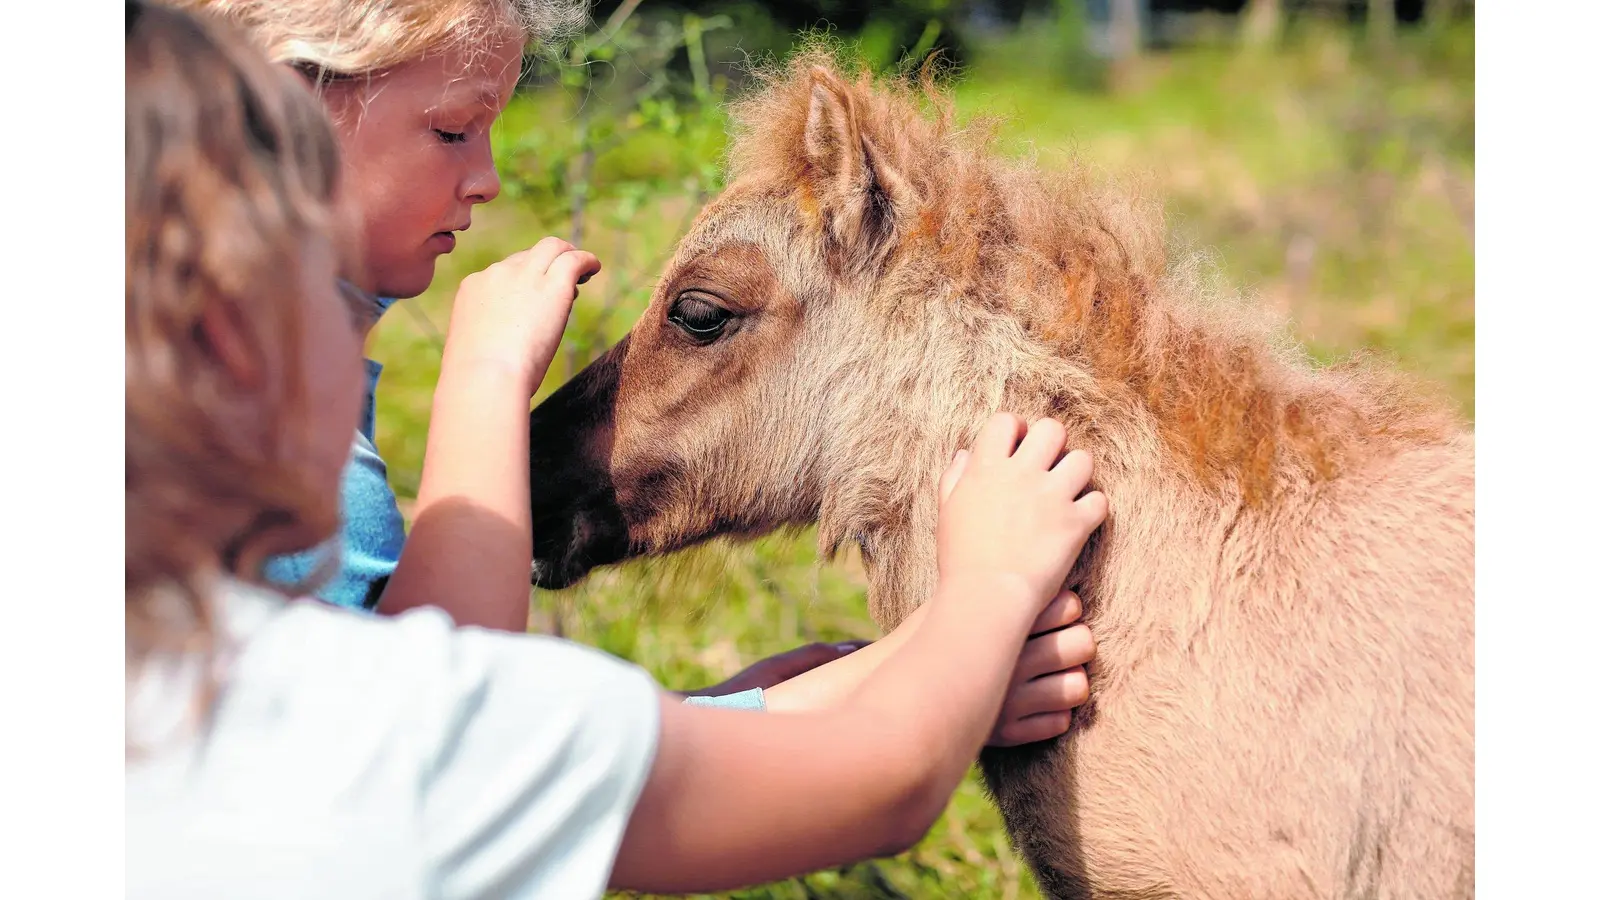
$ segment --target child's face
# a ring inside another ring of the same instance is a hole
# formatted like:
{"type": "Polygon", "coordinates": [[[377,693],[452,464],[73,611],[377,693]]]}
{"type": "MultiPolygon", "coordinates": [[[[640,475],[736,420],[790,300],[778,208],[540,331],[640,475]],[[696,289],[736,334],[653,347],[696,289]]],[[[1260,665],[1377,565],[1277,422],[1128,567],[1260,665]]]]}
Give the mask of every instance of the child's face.
{"type": "Polygon", "coordinates": [[[362,215],[370,286],[381,296],[404,298],[419,295],[431,283],[437,257],[454,249],[456,233],[470,226],[472,206],[492,200],[501,190],[489,143],[489,128],[510,100],[520,71],[522,43],[517,33],[507,30],[497,39],[465,51],[453,48],[398,66],[372,78],[334,87],[327,96],[339,129],[345,164],[345,183],[362,215]]]}

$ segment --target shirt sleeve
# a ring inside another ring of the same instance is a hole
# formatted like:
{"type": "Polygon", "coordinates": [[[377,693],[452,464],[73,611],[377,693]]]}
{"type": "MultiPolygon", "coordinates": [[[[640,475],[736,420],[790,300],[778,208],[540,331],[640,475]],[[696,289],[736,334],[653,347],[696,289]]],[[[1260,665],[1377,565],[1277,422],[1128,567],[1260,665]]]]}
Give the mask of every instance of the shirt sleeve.
{"type": "Polygon", "coordinates": [[[685,699],[685,704],[696,706],[765,711],[764,691],[758,687],[749,690],[726,695],[712,696],[690,696],[685,699]]]}
{"type": "Polygon", "coordinates": [[[404,520],[388,478],[386,464],[370,441],[363,435],[357,434],[341,486],[344,525],[342,531],[343,557],[340,575],[329,587],[324,598],[341,605],[375,610],[383,588],[396,568],[406,539],[404,520]]]}
{"type": "Polygon", "coordinates": [[[589,648],[552,638],[475,629],[455,630],[439,666],[432,701],[422,713],[427,740],[420,782],[420,815],[433,895],[443,897],[598,897],[603,894],[623,833],[653,761],[659,730],[660,691],[644,671],[589,648]]]}

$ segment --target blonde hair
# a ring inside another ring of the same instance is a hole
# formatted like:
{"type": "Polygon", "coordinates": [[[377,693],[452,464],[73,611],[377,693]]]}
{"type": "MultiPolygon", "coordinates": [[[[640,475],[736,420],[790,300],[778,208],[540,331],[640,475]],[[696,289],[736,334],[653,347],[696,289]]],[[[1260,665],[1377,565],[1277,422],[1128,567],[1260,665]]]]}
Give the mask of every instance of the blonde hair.
{"type": "Polygon", "coordinates": [[[337,530],[339,497],[312,483],[300,465],[312,437],[309,401],[297,359],[305,333],[301,303],[284,292],[300,289],[300,257],[307,238],[337,237],[334,203],[340,166],[336,138],[322,106],[293,74],[270,64],[247,42],[216,22],[159,6],[129,1],[125,56],[126,100],[126,580],[127,660],[131,675],[151,653],[210,653],[213,637],[209,598],[223,576],[261,583],[261,563],[268,556],[312,546],[337,530]],[[204,326],[215,317],[227,321],[263,374],[258,384],[243,385],[232,376],[204,326]]]}
{"type": "Polygon", "coordinates": [[[179,5],[220,15],[241,26],[272,61],[296,67],[318,81],[371,74],[418,58],[429,52],[445,46],[479,47],[500,30],[510,28],[524,36],[525,48],[537,50],[561,42],[582,29],[587,21],[586,0],[175,0],[179,5]]]}

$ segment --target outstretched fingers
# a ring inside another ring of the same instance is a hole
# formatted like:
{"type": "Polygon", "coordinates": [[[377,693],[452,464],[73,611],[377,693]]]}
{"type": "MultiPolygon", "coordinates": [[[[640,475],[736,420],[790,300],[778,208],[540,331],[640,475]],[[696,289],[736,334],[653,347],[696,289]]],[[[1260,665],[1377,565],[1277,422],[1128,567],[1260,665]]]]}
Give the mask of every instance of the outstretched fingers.
{"type": "Polygon", "coordinates": [[[553,236],[547,236],[534,245],[516,255],[521,256],[531,271],[536,274],[543,274],[548,272],[553,262],[563,254],[576,248],[569,242],[553,236]]]}
{"type": "Polygon", "coordinates": [[[1072,719],[1072,712],[1043,713],[1004,723],[996,732],[990,745],[1000,747],[1015,747],[1051,739],[1064,734],[1070,727],[1072,719]]]}
{"type": "Polygon", "coordinates": [[[595,255],[586,251],[573,249],[562,253],[551,263],[547,271],[549,275],[557,279],[560,284],[576,286],[586,281],[590,277],[600,271],[601,263],[595,255]]]}
{"type": "Polygon", "coordinates": [[[1008,708],[1008,718],[1017,719],[1048,712],[1064,712],[1081,705],[1088,700],[1090,691],[1087,673],[1083,665],[1039,677],[1021,686],[1012,696],[1012,701],[1008,708]]]}
{"type": "Polygon", "coordinates": [[[1016,458],[1023,460],[1040,469],[1050,469],[1057,464],[1066,445],[1067,439],[1066,429],[1059,421],[1049,418],[1043,418],[1032,423],[1015,454],[1016,458]]]}
{"type": "Polygon", "coordinates": [[[1087,674],[1082,665],[1036,678],[1012,689],[989,743],[995,746],[1015,746],[1054,738],[1066,732],[1070,725],[1073,710],[1087,702],[1090,694],[1087,674]]]}
{"type": "Polygon", "coordinates": [[[1109,504],[1105,495],[1098,491],[1091,491],[1074,502],[1085,516],[1096,527],[1105,522],[1109,512],[1109,504]]]}
{"type": "Polygon", "coordinates": [[[1030,638],[1063,628],[1078,620],[1082,614],[1081,598],[1072,590],[1063,588],[1036,619],[1029,632],[1030,638]]]}
{"type": "Polygon", "coordinates": [[[1052,472],[1065,482],[1066,488],[1076,497],[1088,484],[1093,472],[1093,461],[1089,452],[1081,449],[1073,449],[1054,464],[1052,472]]]}
{"type": "Polygon", "coordinates": [[[1012,456],[1018,444],[1029,432],[1027,424],[1020,416],[1007,412],[1001,412],[990,418],[973,441],[972,456],[981,461],[992,459],[1005,459],[1012,456]]]}

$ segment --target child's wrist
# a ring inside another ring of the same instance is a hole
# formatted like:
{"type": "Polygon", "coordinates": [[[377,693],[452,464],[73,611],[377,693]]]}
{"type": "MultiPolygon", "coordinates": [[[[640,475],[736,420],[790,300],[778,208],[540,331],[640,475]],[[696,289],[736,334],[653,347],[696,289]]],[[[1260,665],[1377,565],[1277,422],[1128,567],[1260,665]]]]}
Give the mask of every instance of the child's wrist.
{"type": "Polygon", "coordinates": [[[438,385],[441,389],[464,384],[476,389],[501,386],[514,388],[530,400],[543,378],[548,365],[532,365],[526,362],[482,355],[452,355],[447,352],[442,361],[438,385]]]}
{"type": "Polygon", "coordinates": [[[985,616],[1019,620],[1025,627],[1035,619],[1048,601],[1038,595],[1038,589],[1020,574],[1007,572],[954,572],[940,574],[934,594],[934,606],[955,609],[981,610],[985,616]]]}

